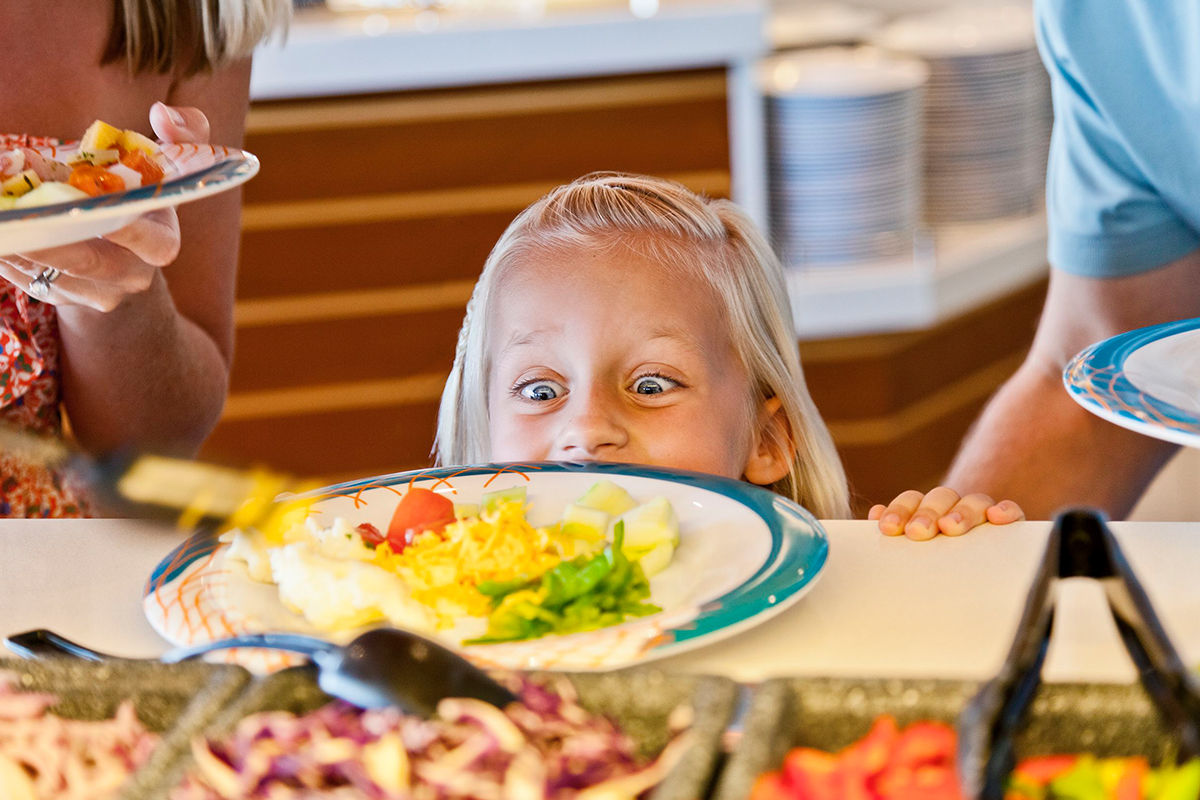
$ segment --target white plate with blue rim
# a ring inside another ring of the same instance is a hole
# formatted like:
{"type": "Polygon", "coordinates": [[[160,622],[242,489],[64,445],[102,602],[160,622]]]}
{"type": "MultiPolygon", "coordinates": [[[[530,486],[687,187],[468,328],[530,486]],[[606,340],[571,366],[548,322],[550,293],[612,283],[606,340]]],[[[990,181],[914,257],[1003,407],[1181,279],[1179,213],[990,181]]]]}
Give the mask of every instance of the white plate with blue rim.
{"type": "Polygon", "coordinates": [[[1200,447],[1200,317],[1156,325],[1123,333],[1092,345],[1079,353],[1064,369],[1063,381],[1071,397],[1085,409],[1117,425],[1148,436],[1191,447],[1200,447]]]}
{"type": "MultiPolygon", "coordinates": [[[[245,183],[259,171],[259,161],[254,155],[235,148],[204,144],[161,144],[165,175],[162,182],[69,202],[0,211],[0,255],[25,252],[68,244],[109,233],[127,225],[140,215],[153,210],[175,206],[223,192],[245,183]]],[[[61,142],[51,138],[0,134],[0,151],[17,146],[28,146],[55,160],[69,162],[78,150],[77,141],[61,142]]]]}
{"type": "MultiPolygon", "coordinates": [[[[464,503],[478,502],[483,493],[522,485],[527,491],[527,517],[534,525],[549,524],[600,478],[621,485],[638,503],[660,495],[670,500],[680,523],[680,543],[669,566],[651,580],[651,601],[663,610],[602,629],[516,642],[466,645],[435,630],[431,635],[483,666],[517,669],[606,670],[662,658],[716,642],[764,622],[800,600],[821,574],[828,557],[828,539],[818,520],[797,504],[764,488],[731,479],[653,467],[617,464],[543,462],[442,468],[393,474],[339,484],[314,492],[313,512],[322,526],[340,517],[353,525],[369,523],[385,531],[399,495],[412,486],[428,488],[464,503]]],[[[347,641],[363,629],[319,630],[281,604],[274,585],[252,581],[240,561],[226,558],[230,546],[209,534],[199,533],[167,555],[147,579],[143,608],[152,626],[173,645],[190,645],[243,633],[293,631],[319,635],[337,642],[347,641]]],[[[268,671],[291,663],[278,653],[247,649],[227,651],[229,659],[257,671],[268,671]]]]}

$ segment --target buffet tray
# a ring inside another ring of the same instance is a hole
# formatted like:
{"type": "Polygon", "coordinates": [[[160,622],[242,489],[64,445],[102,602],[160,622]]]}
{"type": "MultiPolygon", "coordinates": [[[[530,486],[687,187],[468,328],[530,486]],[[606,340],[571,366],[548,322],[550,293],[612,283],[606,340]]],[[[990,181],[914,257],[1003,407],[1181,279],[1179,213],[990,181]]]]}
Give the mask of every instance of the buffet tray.
{"type": "Polygon", "coordinates": [[[132,701],[138,717],[146,727],[162,736],[147,762],[125,782],[115,800],[147,800],[158,797],[159,775],[176,763],[187,750],[192,737],[210,723],[218,711],[229,704],[250,683],[250,673],[237,666],[194,663],[170,665],[147,661],[112,661],[99,663],[67,657],[25,660],[0,658],[0,672],[15,676],[12,686],[17,690],[55,694],[59,701],[47,711],[59,717],[83,720],[110,719],[124,700],[132,701]]]}
{"type": "MultiPolygon", "coordinates": [[[[879,714],[892,714],[902,726],[919,720],[938,720],[954,724],[958,714],[979,687],[977,683],[947,680],[824,678],[769,679],[755,689],[740,740],[724,766],[712,800],[745,800],[759,774],[779,768],[787,751],[800,745],[835,752],[864,737],[879,714]]],[[[1146,755],[1152,764],[1161,763],[1173,753],[1172,744],[1155,708],[1140,685],[1048,683],[1041,686],[1016,744],[1017,757],[1089,751],[1099,757],[1146,755]]]]}
{"type": "MultiPolygon", "coordinates": [[[[690,709],[690,743],[679,761],[650,795],[651,800],[696,800],[709,795],[722,758],[722,737],[733,716],[739,689],[733,681],[723,678],[672,674],[642,667],[607,673],[539,674],[543,677],[559,677],[569,680],[576,690],[581,704],[590,711],[611,717],[633,740],[642,756],[652,757],[668,743],[670,718],[681,708],[690,709]]],[[[242,718],[260,711],[288,711],[299,714],[314,710],[332,699],[317,686],[315,670],[310,666],[287,669],[255,680],[235,702],[216,709],[202,731],[210,736],[228,735],[242,718]]],[[[167,797],[194,763],[189,749],[180,749],[176,760],[143,770],[150,797],[167,797]]]]}

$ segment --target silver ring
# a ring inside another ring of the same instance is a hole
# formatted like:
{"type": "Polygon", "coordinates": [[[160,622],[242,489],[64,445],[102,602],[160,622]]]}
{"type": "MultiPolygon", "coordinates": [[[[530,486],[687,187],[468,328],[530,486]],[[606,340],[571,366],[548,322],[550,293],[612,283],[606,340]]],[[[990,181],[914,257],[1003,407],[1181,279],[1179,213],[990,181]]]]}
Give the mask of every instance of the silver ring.
{"type": "Polygon", "coordinates": [[[45,301],[49,295],[52,283],[59,277],[60,273],[58,269],[52,267],[48,267],[32,280],[26,290],[29,295],[39,300],[45,301]]]}

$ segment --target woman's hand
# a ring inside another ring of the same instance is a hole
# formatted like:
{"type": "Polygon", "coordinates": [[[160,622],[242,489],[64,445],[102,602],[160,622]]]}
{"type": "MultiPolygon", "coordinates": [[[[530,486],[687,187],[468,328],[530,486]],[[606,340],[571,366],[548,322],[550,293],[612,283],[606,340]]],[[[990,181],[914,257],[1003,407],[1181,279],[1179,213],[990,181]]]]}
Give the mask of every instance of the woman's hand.
{"type": "Polygon", "coordinates": [[[877,504],[870,509],[867,519],[879,521],[879,529],[884,535],[895,536],[904,535],[913,540],[928,540],[940,533],[950,536],[959,536],[984,523],[1005,524],[1025,519],[1025,515],[1021,508],[1011,500],[996,502],[982,492],[961,497],[951,488],[940,486],[927,493],[911,490],[902,493],[888,505],[877,504]]]}
{"type": "MultiPolygon", "coordinates": [[[[106,235],[81,242],[43,250],[0,257],[0,276],[23,289],[46,270],[53,268],[59,272],[42,301],[56,306],[78,305],[104,312],[112,311],[129,296],[147,291],[158,270],[174,261],[180,250],[179,223],[174,208],[166,208],[141,215],[127,226],[106,235]]],[[[174,108],[156,102],[151,108],[149,116],[154,133],[164,142],[208,143],[209,125],[204,113],[194,108],[174,108]]]]}

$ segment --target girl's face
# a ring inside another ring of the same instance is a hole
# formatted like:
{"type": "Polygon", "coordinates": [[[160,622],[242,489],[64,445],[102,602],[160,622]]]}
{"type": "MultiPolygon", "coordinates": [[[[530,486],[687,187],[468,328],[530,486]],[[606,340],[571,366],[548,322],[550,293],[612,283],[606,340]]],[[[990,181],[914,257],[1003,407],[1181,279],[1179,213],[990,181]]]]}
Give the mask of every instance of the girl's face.
{"type": "Polygon", "coordinates": [[[737,356],[711,289],[700,279],[688,280],[625,248],[568,251],[511,265],[497,288],[489,326],[490,373],[488,383],[491,458],[501,461],[558,460],[620,461],[686,469],[769,484],[787,474],[786,461],[763,472],[762,458],[779,461],[761,435],[765,421],[773,416],[775,400],[754,408],[746,372],[737,356]]]}

